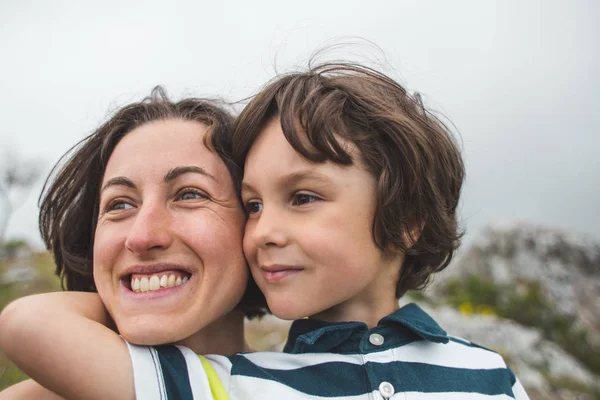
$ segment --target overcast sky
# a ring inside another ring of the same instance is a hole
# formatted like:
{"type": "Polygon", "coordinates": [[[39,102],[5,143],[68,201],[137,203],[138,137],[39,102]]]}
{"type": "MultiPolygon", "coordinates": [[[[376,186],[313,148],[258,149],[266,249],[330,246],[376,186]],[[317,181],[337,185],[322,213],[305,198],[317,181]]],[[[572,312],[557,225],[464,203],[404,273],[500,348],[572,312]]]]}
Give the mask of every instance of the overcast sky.
{"type": "MultiPolygon", "coordinates": [[[[411,90],[422,92],[426,103],[452,121],[462,136],[468,176],[461,207],[463,221],[472,237],[490,220],[523,219],[600,237],[600,2],[595,0],[565,1],[546,0],[458,1],[403,0],[389,1],[202,1],[61,1],[1,0],[0,11],[0,146],[25,159],[45,160],[45,176],[50,168],[71,145],[94,130],[115,108],[144,96],[157,84],[164,85],[172,96],[222,96],[231,101],[249,96],[275,74],[275,66],[283,71],[306,61],[316,48],[332,40],[358,36],[378,44],[386,58],[371,49],[368,57],[387,62],[386,70],[411,90]]],[[[37,199],[42,186],[40,180],[11,219],[7,236],[22,237],[41,243],[37,229],[37,199]]],[[[368,48],[354,47],[355,58],[368,48]]]]}

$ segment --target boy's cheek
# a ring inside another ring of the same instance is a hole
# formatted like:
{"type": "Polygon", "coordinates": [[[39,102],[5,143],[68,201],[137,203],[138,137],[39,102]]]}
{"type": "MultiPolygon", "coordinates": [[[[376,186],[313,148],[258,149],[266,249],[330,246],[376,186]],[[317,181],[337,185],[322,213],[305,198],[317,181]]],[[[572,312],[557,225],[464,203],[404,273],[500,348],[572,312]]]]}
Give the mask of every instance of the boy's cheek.
{"type": "Polygon", "coordinates": [[[251,267],[256,264],[256,248],[245,236],[243,240],[243,252],[246,259],[248,263],[251,267]]]}

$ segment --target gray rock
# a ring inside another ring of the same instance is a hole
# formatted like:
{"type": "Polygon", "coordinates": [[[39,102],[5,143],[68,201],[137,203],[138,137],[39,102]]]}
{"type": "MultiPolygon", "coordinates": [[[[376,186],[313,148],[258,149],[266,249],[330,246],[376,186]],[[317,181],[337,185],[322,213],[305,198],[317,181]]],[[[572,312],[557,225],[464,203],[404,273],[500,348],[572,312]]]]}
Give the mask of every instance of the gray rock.
{"type": "Polygon", "coordinates": [[[550,386],[541,371],[545,371],[549,376],[559,378],[568,378],[590,386],[594,385],[598,378],[586,369],[583,365],[557,345],[543,338],[539,331],[535,329],[524,327],[516,322],[491,316],[475,315],[465,316],[456,310],[447,306],[433,308],[427,305],[419,304],[422,308],[432,316],[449,334],[462,338],[491,349],[500,353],[506,358],[525,387],[550,390],[550,386]]]}
{"type": "Polygon", "coordinates": [[[472,245],[460,254],[457,260],[437,277],[434,284],[428,292],[435,297],[448,279],[474,274],[493,281],[499,284],[523,281],[532,281],[539,282],[544,298],[558,312],[570,318],[574,318],[576,326],[594,333],[595,338],[600,337],[600,273],[600,245],[587,237],[522,222],[490,224],[472,245]]]}
{"type": "Polygon", "coordinates": [[[477,239],[466,249],[461,251],[453,264],[435,277],[434,283],[423,293],[433,306],[422,305],[449,333],[497,351],[505,357],[533,399],[591,399],[590,395],[573,392],[567,388],[557,387],[556,382],[568,382],[594,387],[600,379],[585,366],[555,343],[547,340],[539,329],[523,326],[513,321],[492,316],[474,315],[467,316],[452,308],[447,306],[446,290],[448,281],[463,278],[468,275],[474,275],[485,281],[491,281],[499,285],[514,285],[518,289],[530,283],[537,283],[544,301],[553,311],[574,321],[574,327],[588,332],[591,343],[600,344],[600,245],[587,237],[523,222],[503,222],[489,225],[477,239]]]}

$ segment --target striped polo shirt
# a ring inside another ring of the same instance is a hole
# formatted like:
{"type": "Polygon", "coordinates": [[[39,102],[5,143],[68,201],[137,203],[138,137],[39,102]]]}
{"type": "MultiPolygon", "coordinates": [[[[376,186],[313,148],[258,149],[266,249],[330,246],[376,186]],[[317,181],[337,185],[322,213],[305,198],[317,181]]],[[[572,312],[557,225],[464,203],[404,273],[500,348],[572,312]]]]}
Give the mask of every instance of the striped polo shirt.
{"type": "Polygon", "coordinates": [[[129,345],[133,366],[137,399],[225,399],[240,400],[253,399],[276,400],[319,399],[378,400],[474,400],[529,399],[524,389],[499,354],[462,339],[451,337],[427,314],[414,304],[408,304],[381,320],[376,327],[370,329],[361,322],[331,323],[307,319],[295,321],[291,327],[287,343],[282,353],[270,352],[242,353],[229,357],[214,355],[198,356],[185,347],[168,345],[152,347],[129,345]]]}

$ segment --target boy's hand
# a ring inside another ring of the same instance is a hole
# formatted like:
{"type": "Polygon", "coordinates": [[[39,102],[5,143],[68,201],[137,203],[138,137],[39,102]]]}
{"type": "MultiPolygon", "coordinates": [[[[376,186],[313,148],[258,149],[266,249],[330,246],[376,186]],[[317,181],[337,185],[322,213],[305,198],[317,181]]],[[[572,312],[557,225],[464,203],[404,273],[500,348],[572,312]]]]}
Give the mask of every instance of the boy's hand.
{"type": "Polygon", "coordinates": [[[36,381],[53,392],[67,399],[135,399],[132,367],[126,343],[113,331],[106,326],[112,322],[98,295],[94,293],[72,292],[60,292],[30,296],[19,299],[7,306],[0,315],[0,347],[15,364],[36,381]]]}
{"type": "Polygon", "coordinates": [[[64,398],[59,396],[40,385],[36,382],[30,379],[11,386],[0,392],[0,400],[29,400],[33,399],[40,400],[64,400],[64,398]]]}

